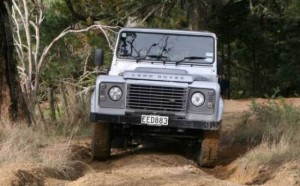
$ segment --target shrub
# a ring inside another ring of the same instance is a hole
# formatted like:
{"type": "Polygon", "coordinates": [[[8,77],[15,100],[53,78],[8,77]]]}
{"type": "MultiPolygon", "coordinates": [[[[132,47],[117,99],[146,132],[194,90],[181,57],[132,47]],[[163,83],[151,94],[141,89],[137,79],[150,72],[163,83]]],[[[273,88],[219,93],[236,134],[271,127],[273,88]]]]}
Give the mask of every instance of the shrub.
{"type": "Polygon", "coordinates": [[[50,128],[40,127],[31,128],[26,125],[22,124],[1,124],[0,135],[0,164],[19,164],[17,165],[29,164],[44,168],[50,174],[58,175],[58,174],[67,179],[75,176],[69,175],[71,171],[73,175],[73,166],[75,162],[70,160],[71,153],[71,144],[72,134],[69,139],[63,138],[57,135],[56,134],[56,130],[54,127],[50,128]]]}
{"type": "Polygon", "coordinates": [[[299,160],[300,158],[298,155],[300,152],[300,112],[299,108],[287,104],[284,100],[278,101],[270,100],[269,102],[260,104],[253,102],[251,106],[251,111],[244,116],[244,120],[236,126],[234,141],[237,143],[245,144],[255,148],[248,152],[245,157],[251,160],[255,159],[264,162],[269,162],[291,160],[299,160]]]}
{"type": "Polygon", "coordinates": [[[58,102],[62,104],[61,105],[60,107],[62,111],[60,115],[58,120],[60,125],[62,134],[70,135],[70,131],[71,132],[73,133],[77,136],[83,136],[90,135],[90,128],[91,124],[89,123],[90,109],[90,91],[82,92],[78,92],[75,87],[71,86],[66,86],[60,90],[64,90],[58,95],[58,102]],[[76,129],[75,133],[74,132],[76,129]]]}
{"type": "Polygon", "coordinates": [[[53,126],[56,131],[57,135],[68,136],[72,133],[73,135],[80,136],[85,136],[90,135],[90,125],[89,121],[90,111],[90,95],[91,91],[88,89],[83,91],[79,91],[78,87],[72,84],[70,85],[61,83],[55,91],[56,93],[53,99],[55,100],[53,104],[54,104],[55,110],[51,112],[49,108],[50,103],[46,102],[43,102],[43,108],[41,108],[39,113],[37,116],[39,123],[46,126],[53,126]],[[52,112],[55,112],[54,120],[51,116],[52,112]]]}

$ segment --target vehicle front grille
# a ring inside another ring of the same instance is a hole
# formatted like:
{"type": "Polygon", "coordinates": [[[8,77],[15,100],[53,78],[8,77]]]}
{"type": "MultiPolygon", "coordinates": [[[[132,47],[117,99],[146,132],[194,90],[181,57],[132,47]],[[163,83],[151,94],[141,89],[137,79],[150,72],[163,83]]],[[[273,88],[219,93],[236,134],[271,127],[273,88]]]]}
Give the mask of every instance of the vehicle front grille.
{"type": "Polygon", "coordinates": [[[186,110],[187,91],[186,88],[172,87],[157,86],[149,85],[140,85],[128,84],[127,104],[127,108],[136,110],[141,111],[152,111],[175,112],[181,112],[186,110]]]}

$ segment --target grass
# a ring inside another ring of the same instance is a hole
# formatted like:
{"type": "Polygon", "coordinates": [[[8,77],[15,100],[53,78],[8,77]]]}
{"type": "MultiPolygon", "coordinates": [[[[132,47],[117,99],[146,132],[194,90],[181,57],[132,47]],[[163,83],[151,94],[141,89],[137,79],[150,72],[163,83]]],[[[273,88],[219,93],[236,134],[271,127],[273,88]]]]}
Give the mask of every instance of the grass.
{"type": "Polygon", "coordinates": [[[35,132],[31,129],[23,126],[13,126],[8,124],[1,127],[1,138],[0,143],[1,141],[0,150],[0,163],[14,163],[29,162],[31,163],[41,161],[37,159],[39,158],[37,149],[45,146],[50,143],[50,139],[44,136],[39,132],[35,132]]]}
{"type": "Polygon", "coordinates": [[[73,179],[77,177],[82,168],[82,163],[77,161],[71,160],[72,155],[72,141],[74,137],[88,136],[90,132],[89,115],[89,105],[88,96],[81,96],[77,94],[75,89],[70,87],[65,87],[64,92],[64,99],[62,95],[57,95],[57,107],[59,111],[57,115],[57,120],[53,122],[49,116],[48,118],[47,110],[43,107],[44,119],[38,119],[36,124],[30,128],[27,124],[17,123],[9,124],[9,122],[4,122],[0,123],[0,164],[9,164],[16,165],[29,164],[43,169],[43,172],[49,176],[61,179],[73,179]]]}
{"type": "Polygon", "coordinates": [[[58,179],[64,179],[73,180],[79,177],[82,173],[85,166],[83,162],[78,161],[73,157],[79,152],[75,152],[76,145],[72,143],[74,138],[86,136],[90,134],[89,112],[89,95],[80,95],[74,87],[68,86],[64,86],[60,93],[55,96],[56,119],[54,122],[51,118],[47,103],[41,105],[41,109],[36,114],[36,123],[29,128],[27,124],[21,123],[11,123],[8,121],[1,121],[0,126],[0,166],[7,165],[19,168],[32,175],[37,175],[37,180],[39,175],[46,177],[50,177],[58,179]],[[28,170],[28,167],[33,169],[28,170]],[[25,166],[24,170],[21,168],[25,166]]]}
{"type": "MultiPolygon", "coordinates": [[[[42,114],[44,119],[42,121],[40,118],[40,122],[46,125],[55,125],[55,128],[57,135],[68,136],[72,133],[73,136],[79,137],[90,136],[90,124],[89,120],[90,110],[90,97],[89,92],[79,93],[76,87],[68,85],[60,85],[59,94],[55,94],[55,110],[56,120],[54,121],[50,118],[51,113],[49,109],[49,103],[43,103],[43,107],[42,114]]],[[[39,113],[38,117],[41,118],[41,113],[39,113]]]]}
{"type": "Polygon", "coordinates": [[[279,140],[280,141],[275,143],[273,142],[264,141],[256,147],[250,150],[244,157],[245,158],[251,161],[257,161],[264,164],[288,161],[298,157],[294,156],[292,147],[289,140],[284,137],[283,137],[279,140]]]}
{"type": "Polygon", "coordinates": [[[24,124],[1,124],[0,141],[0,163],[29,163],[46,165],[52,166],[56,166],[60,164],[61,160],[66,158],[70,152],[69,153],[70,146],[69,142],[59,143],[63,146],[59,147],[50,147],[56,152],[53,156],[52,160],[52,153],[45,152],[52,144],[57,143],[62,139],[55,135],[55,130],[52,128],[35,127],[35,128],[28,127],[24,124]]]}
{"type": "Polygon", "coordinates": [[[252,149],[242,157],[244,160],[251,161],[255,161],[266,164],[276,162],[299,161],[300,159],[299,152],[300,154],[300,109],[291,105],[288,105],[284,100],[278,101],[270,100],[268,103],[260,104],[253,102],[251,108],[251,112],[246,114],[243,121],[236,127],[234,139],[235,143],[239,143],[247,145],[252,149]]]}
{"type": "Polygon", "coordinates": [[[74,166],[77,162],[70,160],[70,157],[72,153],[71,145],[71,141],[72,135],[67,139],[54,134],[57,132],[54,128],[37,127],[33,128],[28,127],[22,124],[2,124],[0,132],[0,164],[10,164],[19,166],[23,164],[29,164],[34,166],[41,167],[49,174],[58,176],[63,179],[69,179],[74,177],[74,166]]]}

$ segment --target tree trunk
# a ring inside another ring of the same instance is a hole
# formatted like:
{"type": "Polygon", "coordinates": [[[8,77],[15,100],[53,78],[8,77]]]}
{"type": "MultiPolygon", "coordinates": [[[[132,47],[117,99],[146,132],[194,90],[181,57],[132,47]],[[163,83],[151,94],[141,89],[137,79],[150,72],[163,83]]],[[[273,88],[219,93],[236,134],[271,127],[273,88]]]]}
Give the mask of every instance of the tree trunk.
{"type": "Polygon", "coordinates": [[[187,14],[188,26],[190,30],[205,30],[206,28],[206,9],[209,8],[204,5],[206,4],[197,0],[188,0],[190,1],[186,1],[187,7],[187,11],[186,9],[187,14]]]}
{"type": "MultiPolygon", "coordinates": [[[[229,84],[231,81],[231,44],[229,41],[227,50],[228,54],[228,65],[227,63],[228,76],[229,84]]],[[[231,91],[231,87],[229,86],[227,94],[227,98],[230,99],[231,95],[230,93],[231,91]]]]}
{"type": "Polygon", "coordinates": [[[53,87],[51,85],[48,89],[48,99],[49,105],[50,109],[49,107],[51,114],[51,118],[52,122],[56,123],[54,122],[56,122],[56,117],[55,106],[54,91],[53,87]]]}
{"type": "Polygon", "coordinates": [[[17,79],[18,79],[17,66],[13,58],[13,51],[14,47],[13,42],[13,38],[9,14],[7,8],[11,8],[11,1],[7,1],[3,0],[5,1],[0,1],[0,122],[17,121],[24,120],[28,112],[22,98],[22,95],[20,90],[20,86],[17,79]]]}

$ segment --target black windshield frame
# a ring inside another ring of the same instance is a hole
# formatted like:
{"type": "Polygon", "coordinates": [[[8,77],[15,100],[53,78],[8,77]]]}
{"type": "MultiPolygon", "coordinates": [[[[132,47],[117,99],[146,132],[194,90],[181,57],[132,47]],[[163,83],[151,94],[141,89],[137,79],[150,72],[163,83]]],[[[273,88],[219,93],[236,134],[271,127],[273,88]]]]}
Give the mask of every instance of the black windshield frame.
{"type": "Polygon", "coordinates": [[[207,35],[185,34],[163,33],[149,32],[127,31],[122,31],[119,35],[116,56],[119,59],[133,59],[137,61],[155,61],[157,62],[162,61],[165,63],[175,63],[191,56],[197,56],[199,59],[193,59],[184,61],[179,64],[211,64],[215,62],[215,37],[207,35]],[[204,59],[200,59],[201,56],[204,59]]]}

